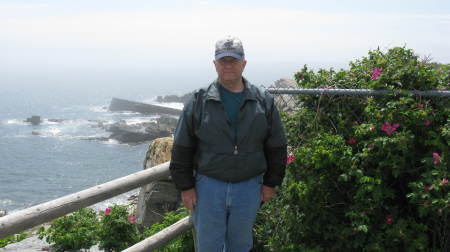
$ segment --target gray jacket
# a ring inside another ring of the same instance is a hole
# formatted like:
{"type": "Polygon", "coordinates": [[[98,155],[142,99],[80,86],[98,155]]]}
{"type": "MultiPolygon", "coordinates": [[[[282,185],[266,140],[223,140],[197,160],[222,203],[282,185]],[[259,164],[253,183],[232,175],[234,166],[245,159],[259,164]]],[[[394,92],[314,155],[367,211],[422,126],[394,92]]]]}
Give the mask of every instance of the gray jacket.
{"type": "Polygon", "coordinates": [[[187,190],[195,187],[194,171],[207,176],[228,182],[240,182],[264,173],[264,184],[273,187],[281,184],[284,174],[286,163],[286,140],[278,111],[274,104],[273,97],[266,91],[256,87],[243,78],[245,87],[244,95],[238,115],[237,134],[232,130],[222,103],[219,91],[219,84],[217,80],[204,89],[197,90],[191,99],[187,102],[179,119],[175,133],[170,168],[171,174],[176,186],[180,190],[187,190]]]}

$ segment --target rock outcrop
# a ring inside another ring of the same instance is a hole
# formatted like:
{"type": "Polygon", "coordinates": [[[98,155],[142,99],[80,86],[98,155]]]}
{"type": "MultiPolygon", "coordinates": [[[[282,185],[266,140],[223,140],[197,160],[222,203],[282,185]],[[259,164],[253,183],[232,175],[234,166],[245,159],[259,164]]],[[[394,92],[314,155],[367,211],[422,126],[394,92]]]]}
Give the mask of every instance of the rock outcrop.
{"type": "Polygon", "coordinates": [[[193,94],[194,93],[189,93],[181,96],[173,95],[169,95],[162,97],[164,96],[158,96],[156,100],[158,102],[173,102],[184,103],[188,101],[189,99],[193,94]]]}
{"type": "Polygon", "coordinates": [[[6,215],[7,214],[6,210],[1,210],[0,208],[0,217],[2,217],[6,215]]]}
{"type": "Polygon", "coordinates": [[[138,102],[131,101],[117,98],[113,98],[110,104],[109,109],[111,111],[127,111],[136,112],[147,115],[161,114],[174,115],[179,115],[181,112],[181,110],[165,107],[154,105],[138,102]]]}
{"type": "Polygon", "coordinates": [[[154,121],[148,122],[144,122],[130,125],[122,120],[109,126],[105,127],[106,130],[112,133],[109,137],[109,139],[114,139],[121,143],[139,143],[152,140],[158,138],[171,136],[176,128],[177,118],[165,117],[164,116],[157,119],[155,123],[154,121]]]}
{"type": "Polygon", "coordinates": [[[33,116],[31,117],[26,119],[25,122],[31,123],[33,125],[39,125],[42,121],[41,122],[41,117],[39,116],[33,116]]]}
{"type": "MultiPolygon", "coordinates": [[[[153,182],[141,188],[138,198],[137,213],[138,218],[144,226],[149,226],[162,220],[164,213],[178,209],[181,199],[178,191],[169,177],[165,179],[153,182]]],[[[171,151],[173,143],[173,139],[169,137],[164,138],[159,138],[154,140],[149,146],[144,163],[144,169],[150,169],[155,165],[169,161],[171,156],[171,151]]]]}

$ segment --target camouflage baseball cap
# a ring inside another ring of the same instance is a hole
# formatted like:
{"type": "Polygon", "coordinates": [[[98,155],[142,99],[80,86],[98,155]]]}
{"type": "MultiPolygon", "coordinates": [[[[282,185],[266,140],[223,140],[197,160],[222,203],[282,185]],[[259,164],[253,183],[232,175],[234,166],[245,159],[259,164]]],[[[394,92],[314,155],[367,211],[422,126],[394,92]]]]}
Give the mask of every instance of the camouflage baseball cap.
{"type": "Polygon", "coordinates": [[[224,38],[217,41],[215,47],[215,59],[217,60],[224,57],[229,56],[233,57],[240,60],[243,59],[245,55],[242,43],[237,37],[228,36],[224,38]]]}

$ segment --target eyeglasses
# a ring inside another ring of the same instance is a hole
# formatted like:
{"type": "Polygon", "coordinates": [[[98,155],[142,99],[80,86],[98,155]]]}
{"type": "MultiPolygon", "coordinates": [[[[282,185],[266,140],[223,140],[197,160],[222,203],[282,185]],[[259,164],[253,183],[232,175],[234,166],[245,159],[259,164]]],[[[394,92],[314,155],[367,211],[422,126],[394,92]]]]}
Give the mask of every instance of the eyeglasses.
{"type": "Polygon", "coordinates": [[[241,61],[240,60],[233,57],[224,57],[217,60],[221,65],[233,64],[236,64],[241,61]]]}

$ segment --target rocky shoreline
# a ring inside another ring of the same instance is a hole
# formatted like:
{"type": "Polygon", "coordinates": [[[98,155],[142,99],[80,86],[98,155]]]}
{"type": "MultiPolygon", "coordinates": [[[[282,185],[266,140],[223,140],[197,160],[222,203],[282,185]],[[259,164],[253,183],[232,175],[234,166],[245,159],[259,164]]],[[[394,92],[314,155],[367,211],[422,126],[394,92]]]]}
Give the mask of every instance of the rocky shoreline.
{"type": "MultiPolygon", "coordinates": [[[[175,129],[178,115],[181,113],[181,110],[172,108],[148,104],[121,99],[117,98],[113,98],[108,109],[111,112],[133,112],[141,114],[144,116],[154,116],[146,121],[137,123],[129,124],[124,120],[119,121],[111,124],[106,121],[100,120],[88,120],[92,127],[100,128],[111,134],[107,137],[90,137],[80,138],[83,140],[108,141],[113,140],[123,144],[138,144],[150,141],[157,138],[171,136],[175,129]],[[153,119],[155,115],[157,118],[153,119]]],[[[52,118],[44,119],[37,115],[35,115],[23,121],[32,125],[38,125],[45,121],[55,123],[64,123],[71,120],[65,119],[58,119],[52,118]]],[[[48,136],[50,133],[37,130],[33,130],[30,134],[38,136],[48,136]]]]}

